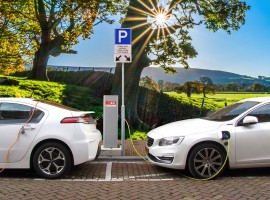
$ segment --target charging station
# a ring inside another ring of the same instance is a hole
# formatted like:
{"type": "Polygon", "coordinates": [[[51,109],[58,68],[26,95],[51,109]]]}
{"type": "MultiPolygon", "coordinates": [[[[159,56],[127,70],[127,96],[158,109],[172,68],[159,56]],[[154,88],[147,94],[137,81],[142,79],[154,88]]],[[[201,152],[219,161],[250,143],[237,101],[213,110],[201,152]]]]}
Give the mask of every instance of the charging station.
{"type": "Polygon", "coordinates": [[[101,151],[101,155],[108,156],[120,156],[121,154],[121,145],[118,145],[118,96],[116,95],[104,95],[103,98],[103,144],[101,148],[102,152],[101,151]]]}
{"type": "Polygon", "coordinates": [[[103,145],[101,148],[101,155],[113,156],[118,155],[125,156],[125,109],[124,86],[124,63],[132,63],[132,30],[129,28],[121,28],[119,29],[115,29],[115,34],[114,57],[114,63],[122,63],[122,97],[121,104],[122,102],[121,109],[121,146],[118,147],[118,96],[112,95],[104,95],[103,112],[104,112],[103,117],[103,145]]]}
{"type": "Polygon", "coordinates": [[[105,95],[103,101],[103,126],[103,131],[104,135],[103,138],[103,142],[104,148],[117,148],[118,142],[118,96],[116,95],[105,95]]]}

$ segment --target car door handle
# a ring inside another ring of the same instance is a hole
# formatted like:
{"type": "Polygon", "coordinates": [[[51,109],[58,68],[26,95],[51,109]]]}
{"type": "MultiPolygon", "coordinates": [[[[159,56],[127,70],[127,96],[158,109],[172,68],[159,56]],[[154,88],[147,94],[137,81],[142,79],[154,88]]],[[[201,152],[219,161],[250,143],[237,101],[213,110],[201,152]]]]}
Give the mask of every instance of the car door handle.
{"type": "Polygon", "coordinates": [[[34,126],[30,125],[25,125],[23,128],[23,130],[34,130],[36,128],[34,126]]]}

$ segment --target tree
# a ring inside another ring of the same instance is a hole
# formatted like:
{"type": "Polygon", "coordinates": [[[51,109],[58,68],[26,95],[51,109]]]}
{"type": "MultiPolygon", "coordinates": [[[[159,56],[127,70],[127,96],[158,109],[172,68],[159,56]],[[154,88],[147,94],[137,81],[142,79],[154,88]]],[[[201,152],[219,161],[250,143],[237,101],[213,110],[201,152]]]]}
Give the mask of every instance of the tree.
{"type": "Polygon", "coordinates": [[[197,81],[193,82],[191,81],[187,81],[189,82],[185,82],[184,84],[174,88],[174,91],[178,92],[176,93],[181,93],[183,92],[187,94],[187,97],[191,97],[192,92],[193,93],[197,93],[196,94],[200,93],[201,84],[197,81]]]}
{"type": "Polygon", "coordinates": [[[206,98],[206,94],[208,93],[213,94],[215,93],[215,89],[212,81],[209,77],[206,77],[204,76],[200,78],[201,88],[201,93],[202,93],[204,98],[206,98]]]}
{"type": "Polygon", "coordinates": [[[3,6],[1,1],[0,4],[0,54],[0,74],[4,74],[7,75],[13,73],[17,71],[20,71],[24,69],[23,63],[24,61],[20,48],[19,38],[13,33],[9,30],[9,18],[13,18],[8,16],[4,5],[3,6]]]}
{"type": "Polygon", "coordinates": [[[11,35],[7,38],[8,37],[1,37],[0,35],[0,74],[8,75],[17,71],[22,71],[24,70],[24,66],[23,65],[24,61],[21,54],[20,53],[20,48],[19,42],[15,36],[11,33],[8,33],[11,35]]]}
{"type": "Polygon", "coordinates": [[[151,90],[154,90],[159,91],[159,87],[157,83],[151,78],[147,76],[146,76],[142,78],[141,79],[139,85],[143,87],[147,88],[151,90]]]}
{"type": "Polygon", "coordinates": [[[30,1],[24,0],[18,0],[11,3],[7,0],[2,0],[7,8],[18,18],[15,21],[11,22],[14,34],[24,33],[27,43],[28,49],[34,49],[34,53],[33,68],[31,78],[35,79],[44,80],[48,80],[46,69],[49,56],[58,56],[62,53],[77,53],[70,48],[77,43],[80,36],[84,39],[89,38],[93,31],[93,26],[103,22],[113,23],[113,20],[108,19],[109,15],[114,14],[123,9],[122,5],[124,5],[123,1],[119,0],[37,0],[30,1]]]}
{"type": "Polygon", "coordinates": [[[165,83],[163,87],[163,90],[167,92],[174,91],[176,86],[177,87],[180,85],[178,83],[166,82],[165,83]]]}
{"type": "Polygon", "coordinates": [[[259,83],[255,83],[251,86],[252,90],[252,91],[257,92],[263,92],[264,90],[264,86],[259,83]]]}
{"type": "Polygon", "coordinates": [[[230,91],[237,92],[239,89],[239,85],[236,83],[228,83],[230,84],[226,84],[225,87],[226,91],[230,91]]]}
{"type": "Polygon", "coordinates": [[[164,83],[164,81],[162,80],[158,80],[158,84],[160,92],[161,91],[163,91],[164,83]]]}
{"type": "MultiPolygon", "coordinates": [[[[245,11],[249,9],[245,2],[238,0],[214,0],[216,1],[209,0],[174,0],[168,1],[168,5],[163,6],[158,0],[151,1],[149,0],[144,1],[140,0],[130,0],[126,16],[122,25],[123,28],[132,28],[133,46],[132,45],[133,62],[125,65],[125,88],[126,102],[126,116],[131,124],[135,125],[141,122],[137,114],[137,101],[138,87],[141,73],[143,69],[151,64],[157,65],[163,68],[168,72],[176,72],[170,67],[176,63],[181,63],[183,67],[188,68],[187,60],[196,56],[197,54],[191,43],[192,38],[189,35],[189,31],[197,26],[202,24],[210,30],[215,31],[222,29],[229,33],[233,30],[238,30],[245,21],[245,11]],[[166,20],[172,19],[173,23],[164,21],[160,23],[159,18],[166,20]],[[151,17],[154,23],[150,23],[151,17]]],[[[112,93],[121,96],[121,65],[118,64],[115,71],[112,93]]]]}

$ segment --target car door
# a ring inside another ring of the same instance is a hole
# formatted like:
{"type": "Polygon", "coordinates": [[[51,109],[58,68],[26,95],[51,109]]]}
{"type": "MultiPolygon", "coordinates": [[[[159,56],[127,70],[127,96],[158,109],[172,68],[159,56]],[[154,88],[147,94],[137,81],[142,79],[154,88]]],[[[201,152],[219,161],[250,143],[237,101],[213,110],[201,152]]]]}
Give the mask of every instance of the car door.
{"type": "Polygon", "coordinates": [[[44,112],[36,108],[33,114],[32,119],[23,129],[20,134],[19,132],[22,127],[29,119],[34,108],[30,106],[17,103],[0,102],[0,163],[3,163],[7,162],[7,155],[10,148],[8,159],[9,162],[16,162],[22,159],[26,153],[29,147],[36,136],[41,126],[43,115],[44,117],[44,112]]]}
{"type": "Polygon", "coordinates": [[[254,116],[258,118],[258,123],[249,125],[243,125],[243,119],[239,121],[238,125],[236,127],[236,164],[256,165],[270,163],[270,105],[266,104],[250,112],[247,116],[254,116]]]}

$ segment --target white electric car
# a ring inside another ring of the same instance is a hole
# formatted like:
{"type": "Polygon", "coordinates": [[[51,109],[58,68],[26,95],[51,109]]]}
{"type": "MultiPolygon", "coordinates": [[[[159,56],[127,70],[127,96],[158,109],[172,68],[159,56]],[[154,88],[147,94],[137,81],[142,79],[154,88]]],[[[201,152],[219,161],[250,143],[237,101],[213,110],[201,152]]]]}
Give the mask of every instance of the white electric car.
{"type": "Polygon", "coordinates": [[[224,163],[227,159],[227,163],[230,168],[270,167],[270,97],[260,97],[240,101],[234,104],[228,106],[220,110],[205,118],[191,119],[175,122],[156,128],[148,133],[148,139],[146,149],[148,152],[148,159],[153,163],[165,167],[179,169],[187,169],[193,177],[204,179],[205,178],[212,178],[220,174],[225,166],[224,163]]]}
{"type": "Polygon", "coordinates": [[[96,122],[91,115],[93,112],[89,111],[85,112],[81,111],[55,103],[25,98],[0,98],[0,168],[33,168],[39,176],[46,178],[58,178],[68,172],[72,165],[77,165],[94,159],[98,156],[100,147],[99,145],[102,138],[100,131],[96,129],[96,122]]]}

